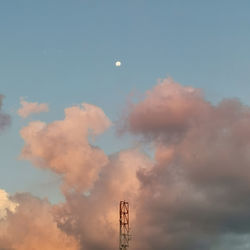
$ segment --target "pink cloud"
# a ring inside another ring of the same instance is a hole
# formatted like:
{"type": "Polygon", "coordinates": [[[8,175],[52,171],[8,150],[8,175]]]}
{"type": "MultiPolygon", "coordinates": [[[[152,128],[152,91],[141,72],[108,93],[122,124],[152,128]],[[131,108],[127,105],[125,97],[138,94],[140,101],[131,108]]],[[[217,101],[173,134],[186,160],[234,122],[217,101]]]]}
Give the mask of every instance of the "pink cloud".
{"type": "Polygon", "coordinates": [[[21,106],[18,110],[18,115],[22,117],[23,118],[25,118],[33,114],[37,114],[43,112],[48,112],[49,110],[48,104],[44,103],[38,104],[40,103],[34,102],[28,102],[21,98],[20,101],[21,106]]]}
{"type": "Polygon", "coordinates": [[[54,219],[52,212],[53,206],[46,200],[41,200],[28,194],[17,194],[11,197],[12,201],[19,204],[19,205],[14,213],[9,213],[6,220],[0,220],[0,249],[12,249],[25,250],[30,249],[59,250],[63,249],[68,250],[79,250],[79,242],[72,236],[68,235],[58,228],[57,224],[54,219]]]}
{"type": "Polygon", "coordinates": [[[237,239],[239,245],[243,244],[241,236],[250,232],[249,222],[250,210],[249,194],[250,190],[250,160],[249,156],[250,136],[250,107],[245,105],[234,99],[225,99],[216,106],[206,101],[199,90],[176,83],[169,79],[165,79],[151,90],[146,93],[145,99],[131,106],[126,122],[126,129],[130,132],[144,137],[155,146],[155,165],[151,169],[139,170],[138,175],[141,185],[141,191],[138,196],[138,203],[135,233],[137,237],[134,249],[175,249],[179,250],[206,249],[222,249],[229,244],[225,239],[237,239]]]}
{"type": "Polygon", "coordinates": [[[211,108],[210,104],[204,100],[201,90],[190,87],[185,87],[173,81],[172,79],[168,78],[159,83],[151,90],[146,92],[144,100],[136,104],[131,104],[128,114],[124,129],[136,134],[142,134],[152,136],[160,133],[173,138],[180,135],[182,133],[193,123],[202,118],[200,114],[209,112],[211,108]]]}
{"type": "Polygon", "coordinates": [[[7,237],[16,234],[27,240],[25,246],[27,250],[35,242],[40,242],[35,233],[41,231],[42,239],[47,238],[52,240],[46,242],[48,248],[60,249],[62,242],[68,242],[69,249],[95,250],[100,249],[117,249],[119,232],[118,209],[119,201],[124,199],[130,201],[132,242],[129,249],[158,250],[173,249],[177,250],[238,249],[248,249],[246,237],[250,232],[250,195],[250,107],[234,99],[226,99],[215,105],[207,101],[200,90],[191,87],[183,86],[169,79],[165,79],[146,93],[144,99],[132,105],[126,117],[124,129],[133,135],[140,135],[139,139],[145,138],[143,147],[150,145],[155,153],[151,158],[140,149],[128,149],[108,156],[100,148],[92,146],[88,138],[101,134],[112,124],[100,107],[88,104],[66,108],[64,119],[46,124],[40,121],[32,122],[20,131],[25,143],[22,153],[22,157],[32,162],[34,166],[47,169],[61,176],[63,185],[62,191],[66,201],[53,206],[46,201],[24,196],[14,196],[9,199],[20,204],[14,213],[7,213],[5,222],[0,222],[0,248],[14,247],[21,250],[23,240],[7,237]],[[42,221],[37,216],[36,203],[42,208],[42,221]],[[20,227],[27,219],[29,227],[36,230],[28,230],[26,225],[20,227]],[[27,233],[26,239],[20,229],[24,228],[27,233]],[[43,228],[51,228],[48,232],[43,228]]]}
{"type": "Polygon", "coordinates": [[[102,110],[96,106],[84,103],[80,106],[75,106],[65,109],[65,120],[57,121],[48,124],[38,121],[32,122],[21,130],[21,135],[25,142],[25,145],[21,153],[22,158],[27,159],[32,161],[34,165],[42,168],[46,168],[62,176],[64,188],[73,188],[79,190],[86,190],[92,187],[94,183],[98,178],[99,172],[104,165],[108,163],[108,158],[102,150],[91,145],[88,141],[88,137],[97,135],[105,131],[111,124],[110,120],[106,116],[102,110]]]}

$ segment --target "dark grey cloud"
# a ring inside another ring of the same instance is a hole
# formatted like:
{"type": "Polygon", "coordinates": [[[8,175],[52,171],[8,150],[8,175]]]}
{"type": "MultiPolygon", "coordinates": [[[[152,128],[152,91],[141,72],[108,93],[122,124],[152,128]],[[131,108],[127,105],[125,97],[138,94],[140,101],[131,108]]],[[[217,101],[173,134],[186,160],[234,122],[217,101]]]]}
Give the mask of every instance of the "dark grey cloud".
{"type": "Polygon", "coordinates": [[[10,125],[10,117],[7,113],[6,115],[2,110],[2,104],[4,96],[0,94],[0,132],[5,128],[10,125]]]}

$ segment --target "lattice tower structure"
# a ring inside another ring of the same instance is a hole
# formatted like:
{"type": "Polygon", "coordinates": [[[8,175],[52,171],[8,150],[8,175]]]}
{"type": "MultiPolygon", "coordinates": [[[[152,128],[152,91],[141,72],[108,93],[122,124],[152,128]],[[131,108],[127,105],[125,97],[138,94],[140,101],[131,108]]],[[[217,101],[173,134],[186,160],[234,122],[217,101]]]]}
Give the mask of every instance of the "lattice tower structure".
{"type": "Polygon", "coordinates": [[[128,250],[129,246],[130,237],[129,230],[130,232],[129,221],[129,203],[126,201],[120,201],[120,235],[119,246],[119,250],[128,250]]]}

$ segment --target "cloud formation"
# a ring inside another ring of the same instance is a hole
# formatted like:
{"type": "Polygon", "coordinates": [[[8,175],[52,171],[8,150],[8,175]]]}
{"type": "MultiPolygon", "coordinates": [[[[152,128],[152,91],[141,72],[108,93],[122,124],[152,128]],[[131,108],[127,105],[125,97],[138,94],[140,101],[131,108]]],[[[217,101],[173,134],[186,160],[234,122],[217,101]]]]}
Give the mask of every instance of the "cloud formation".
{"type": "MultiPolygon", "coordinates": [[[[138,175],[141,185],[141,192],[138,198],[140,206],[137,211],[136,233],[137,237],[135,249],[160,249],[190,250],[223,249],[224,239],[237,239],[240,245],[244,235],[250,233],[250,201],[249,197],[250,187],[250,107],[244,105],[234,99],[227,99],[215,106],[206,101],[199,90],[189,87],[182,86],[170,79],[166,79],[147,93],[144,100],[134,105],[128,116],[127,126],[128,130],[135,134],[143,135],[155,145],[155,166],[149,170],[139,170],[138,175]]],[[[242,243],[242,249],[247,249],[242,243]]]]}
{"type": "Polygon", "coordinates": [[[137,202],[140,184],[136,174],[138,169],[150,168],[151,164],[148,158],[137,150],[127,150],[110,156],[109,162],[102,170],[99,178],[89,196],[84,196],[78,193],[68,193],[66,196],[66,203],[57,206],[55,212],[58,224],[61,229],[69,234],[79,238],[82,250],[93,250],[118,249],[119,235],[118,227],[119,223],[118,214],[119,201],[125,199],[131,201],[131,210],[130,219],[135,222],[137,202]]]}
{"type": "Polygon", "coordinates": [[[136,104],[132,104],[125,124],[124,125],[124,129],[134,134],[140,134],[144,136],[156,138],[160,136],[164,137],[168,140],[173,139],[178,139],[193,123],[198,122],[201,113],[209,113],[211,108],[210,104],[204,100],[201,90],[190,87],[185,87],[175,82],[170,78],[159,83],[151,90],[146,92],[145,99],[136,104]]]}
{"type": "Polygon", "coordinates": [[[0,132],[10,124],[10,116],[6,114],[2,111],[2,104],[4,96],[0,94],[0,132]]]}
{"type": "Polygon", "coordinates": [[[0,249],[7,249],[24,250],[31,249],[38,250],[42,249],[47,250],[74,250],[79,249],[78,241],[72,236],[66,234],[59,229],[55,221],[51,212],[52,208],[51,204],[46,200],[41,200],[32,196],[29,194],[17,194],[10,198],[19,205],[15,213],[9,213],[6,220],[0,220],[0,249]]]}
{"type": "Polygon", "coordinates": [[[37,242],[41,244],[37,236],[39,231],[42,240],[46,238],[47,249],[61,249],[64,242],[69,249],[92,250],[118,249],[118,209],[119,201],[124,199],[130,201],[131,213],[132,240],[129,249],[136,250],[163,250],[167,249],[178,250],[249,250],[250,216],[250,107],[235,99],[225,99],[215,106],[205,99],[201,90],[181,85],[170,79],[165,79],[147,92],[144,99],[131,105],[124,123],[123,130],[139,137],[144,142],[154,146],[154,156],[149,158],[140,148],[124,150],[108,156],[101,149],[90,145],[91,137],[102,133],[112,124],[100,108],[89,104],[67,108],[65,112],[65,119],[47,124],[42,122],[32,122],[20,131],[25,143],[22,153],[22,157],[31,161],[35,166],[48,169],[62,177],[65,202],[52,206],[48,201],[38,199],[27,194],[18,194],[10,199],[19,204],[14,213],[7,213],[6,220],[0,222],[0,248],[30,249],[37,242]],[[26,219],[28,228],[35,228],[31,231],[25,227],[26,237],[19,230],[26,219]],[[15,240],[9,236],[14,234],[21,235],[15,240]],[[38,214],[42,207],[42,216],[40,221],[38,214]]]}
{"type": "Polygon", "coordinates": [[[26,118],[31,115],[43,112],[48,112],[49,110],[48,104],[44,103],[38,104],[40,103],[34,102],[28,102],[23,98],[21,98],[20,101],[21,106],[18,110],[18,115],[22,117],[22,118],[26,118]]]}
{"type": "Polygon", "coordinates": [[[94,136],[99,134],[106,130],[111,124],[110,120],[109,120],[101,109],[93,105],[84,103],[80,106],[75,106],[65,109],[65,120],[57,121],[48,124],[38,121],[32,122],[21,130],[21,135],[25,142],[25,145],[22,151],[22,157],[32,161],[34,165],[42,168],[46,168],[62,176],[63,180],[63,187],[66,191],[71,188],[81,191],[86,191],[91,188],[97,179],[100,169],[108,162],[108,158],[101,149],[93,146],[88,142],[88,137],[94,136]]]}

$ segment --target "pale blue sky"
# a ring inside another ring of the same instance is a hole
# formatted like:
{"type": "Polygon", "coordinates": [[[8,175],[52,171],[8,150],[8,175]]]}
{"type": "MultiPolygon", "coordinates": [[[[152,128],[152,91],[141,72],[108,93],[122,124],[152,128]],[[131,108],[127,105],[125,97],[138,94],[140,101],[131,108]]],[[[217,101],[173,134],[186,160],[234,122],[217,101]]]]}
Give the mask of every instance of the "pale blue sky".
{"type": "MultiPolygon", "coordinates": [[[[213,0],[209,1],[179,0],[98,0],[1,0],[0,5],[0,93],[5,95],[4,110],[12,116],[12,125],[0,138],[1,155],[0,162],[0,187],[11,193],[18,191],[29,191],[41,196],[48,196],[50,200],[55,201],[61,198],[58,188],[58,178],[44,171],[33,168],[28,162],[17,160],[23,144],[18,131],[31,119],[23,120],[16,115],[20,97],[27,97],[27,101],[48,102],[52,111],[31,118],[47,121],[63,118],[63,109],[74,104],[86,102],[100,106],[113,121],[118,119],[130,93],[135,91],[141,93],[153,86],[159,78],[170,76],[182,84],[195,86],[203,89],[208,99],[215,102],[225,97],[238,97],[245,103],[250,104],[250,1],[213,0]],[[124,64],[119,68],[114,67],[114,62],[118,59],[124,64]]],[[[117,138],[112,129],[96,142],[108,154],[130,146],[130,141],[127,137],[117,138]]]]}

